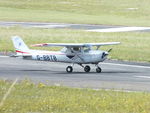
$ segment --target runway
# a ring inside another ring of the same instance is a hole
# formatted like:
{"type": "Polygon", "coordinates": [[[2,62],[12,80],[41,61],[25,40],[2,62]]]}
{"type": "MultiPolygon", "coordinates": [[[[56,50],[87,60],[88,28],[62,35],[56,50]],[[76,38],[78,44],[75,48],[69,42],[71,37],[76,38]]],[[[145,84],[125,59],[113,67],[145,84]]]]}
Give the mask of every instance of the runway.
{"type": "MultiPolygon", "coordinates": [[[[102,69],[102,73],[96,73],[95,70],[95,66],[91,65],[92,69],[90,73],[85,73],[81,67],[77,65],[74,66],[74,72],[72,73],[66,73],[66,68],[69,64],[58,63],[44,62],[35,61],[23,60],[19,58],[13,58],[5,56],[0,56],[0,79],[10,80],[14,80],[17,78],[20,80],[29,79],[36,83],[42,82],[43,83],[50,85],[60,85],[64,86],[82,88],[103,89],[113,89],[117,90],[136,91],[150,91],[150,64],[148,63],[123,62],[119,61],[107,61],[103,63],[99,63],[102,69]]],[[[32,27],[39,28],[49,28],[47,29],[55,28],[59,29],[63,28],[76,29],[80,29],[91,32],[127,32],[129,31],[148,32],[150,31],[150,27],[135,27],[117,26],[99,25],[77,24],[56,23],[52,23],[30,22],[0,22],[0,26],[4,27],[19,26],[25,27],[28,28],[32,27]]]]}
{"type": "Polygon", "coordinates": [[[10,22],[0,21],[0,26],[5,27],[20,26],[28,28],[44,28],[49,29],[53,28],[58,29],[64,28],[71,29],[77,29],[84,30],[90,32],[129,32],[133,31],[132,32],[136,31],[141,32],[150,32],[150,27],[141,27],[131,26],[133,27],[126,26],[104,25],[98,25],[82,24],[75,24],[61,23],[57,23],[35,22],[10,22]]]}
{"type": "Polygon", "coordinates": [[[101,89],[112,89],[119,90],[140,91],[150,91],[150,64],[148,63],[138,63],[128,62],[112,61],[108,61],[101,63],[100,64],[100,65],[102,69],[102,73],[96,73],[95,71],[95,67],[96,66],[92,65],[91,66],[92,69],[90,73],[85,73],[81,67],[77,65],[74,66],[74,72],[72,73],[66,73],[65,69],[69,64],[60,63],[42,62],[38,61],[24,60],[20,58],[15,58],[4,56],[0,56],[0,79],[9,80],[14,80],[17,78],[20,80],[29,79],[36,83],[42,82],[43,83],[50,85],[55,85],[59,86],[60,85],[70,87],[84,88],[101,89]]]}

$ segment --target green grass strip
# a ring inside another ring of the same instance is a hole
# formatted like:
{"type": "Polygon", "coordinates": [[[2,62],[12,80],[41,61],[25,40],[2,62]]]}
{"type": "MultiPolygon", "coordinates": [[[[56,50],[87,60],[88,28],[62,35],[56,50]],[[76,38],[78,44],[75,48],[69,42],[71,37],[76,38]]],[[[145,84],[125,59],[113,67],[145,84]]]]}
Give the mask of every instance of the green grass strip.
{"type": "MultiPolygon", "coordinates": [[[[25,113],[29,112],[46,113],[99,113],[148,113],[150,109],[150,94],[145,92],[131,92],[129,93],[121,91],[109,91],[101,90],[97,91],[90,89],[76,89],[58,86],[48,86],[42,83],[37,84],[33,84],[33,83],[27,80],[24,80],[23,82],[17,83],[9,96],[6,100],[2,107],[0,108],[0,112],[3,113],[25,113]]],[[[0,85],[1,83],[0,92],[5,92],[4,91],[7,84],[11,85],[11,83],[10,82],[6,82],[1,80],[0,85]]],[[[0,93],[0,97],[4,96],[0,93]]]]}
{"type": "Polygon", "coordinates": [[[150,10],[149,6],[150,2],[149,0],[145,0],[141,2],[140,0],[128,0],[122,1],[124,0],[90,0],[0,0],[0,20],[3,21],[35,21],[54,22],[77,23],[98,24],[118,25],[139,26],[150,26],[150,20],[149,22],[150,16],[150,10]]]}
{"type": "Polygon", "coordinates": [[[110,48],[114,48],[109,57],[109,58],[114,59],[124,60],[135,61],[143,61],[150,62],[150,33],[138,32],[115,33],[103,33],[89,32],[80,30],[60,29],[47,29],[31,28],[11,27],[9,28],[0,28],[0,51],[6,52],[13,51],[14,51],[14,48],[10,37],[14,35],[18,35],[22,37],[25,42],[30,48],[35,49],[54,50],[60,50],[60,48],[55,48],[45,47],[47,48],[40,47],[42,48],[31,47],[30,45],[38,43],[84,43],[105,42],[118,41],[122,43],[119,45],[101,47],[102,50],[109,50],[110,48]]]}

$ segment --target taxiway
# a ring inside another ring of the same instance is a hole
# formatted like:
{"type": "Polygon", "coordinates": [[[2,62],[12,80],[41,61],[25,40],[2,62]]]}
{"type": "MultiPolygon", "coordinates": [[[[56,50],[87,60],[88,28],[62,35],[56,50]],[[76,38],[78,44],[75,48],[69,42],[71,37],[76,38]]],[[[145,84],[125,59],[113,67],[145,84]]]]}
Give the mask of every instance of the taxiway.
{"type": "Polygon", "coordinates": [[[90,73],[85,73],[81,67],[77,65],[74,66],[74,72],[72,73],[68,73],[65,71],[66,67],[70,64],[58,63],[44,62],[36,61],[24,60],[20,58],[14,58],[6,56],[0,56],[0,79],[9,80],[14,80],[17,78],[20,80],[29,79],[36,83],[42,82],[43,83],[50,85],[60,85],[70,87],[84,88],[101,89],[115,89],[119,90],[140,91],[150,91],[150,64],[148,63],[133,63],[129,62],[111,61],[107,61],[99,64],[103,70],[102,73],[96,73],[95,71],[95,67],[96,66],[92,65],[91,66],[92,69],[90,73]]]}
{"type": "Polygon", "coordinates": [[[146,32],[150,32],[150,27],[139,27],[133,26],[131,27],[127,26],[123,26],[107,25],[98,25],[82,24],[76,24],[60,23],[50,23],[46,22],[48,23],[44,22],[10,22],[0,21],[0,26],[5,27],[20,26],[28,28],[32,27],[33,28],[45,28],[49,29],[54,28],[52,29],[57,28],[57,29],[60,28],[58,29],[62,28],[73,29],[78,29],[87,31],[92,32],[129,32],[133,31],[131,32],[135,31],[146,32]]]}

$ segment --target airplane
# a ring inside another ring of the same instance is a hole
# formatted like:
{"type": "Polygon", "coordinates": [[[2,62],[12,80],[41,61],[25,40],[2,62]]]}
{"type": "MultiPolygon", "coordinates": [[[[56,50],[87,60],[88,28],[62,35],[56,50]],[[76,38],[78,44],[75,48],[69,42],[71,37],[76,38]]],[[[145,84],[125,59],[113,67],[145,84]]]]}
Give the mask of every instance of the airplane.
{"type": "Polygon", "coordinates": [[[16,53],[14,56],[15,57],[21,57],[24,59],[36,60],[40,61],[57,62],[69,63],[73,64],[66,67],[66,72],[70,73],[73,72],[73,68],[74,64],[77,64],[84,68],[85,73],[86,72],[90,72],[91,69],[89,65],[86,64],[94,64],[96,67],[96,71],[97,73],[101,73],[102,69],[97,65],[101,62],[102,62],[107,59],[107,57],[112,49],[110,49],[107,51],[99,50],[99,49],[101,46],[112,45],[120,44],[120,42],[114,42],[96,43],[51,43],[35,44],[31,46],[36,47],[64,47],[60,50],[62,51],[53,51],[37,50],[33,50],[29,49],[22,39],[18,36],[13,36],[12,39],[14,47],[15,47],[16,53]],[[85,65],[85,66],[83,65],[84,63],[85,65]],[[93,48],[96,47],[95,49],[93,48]]]}

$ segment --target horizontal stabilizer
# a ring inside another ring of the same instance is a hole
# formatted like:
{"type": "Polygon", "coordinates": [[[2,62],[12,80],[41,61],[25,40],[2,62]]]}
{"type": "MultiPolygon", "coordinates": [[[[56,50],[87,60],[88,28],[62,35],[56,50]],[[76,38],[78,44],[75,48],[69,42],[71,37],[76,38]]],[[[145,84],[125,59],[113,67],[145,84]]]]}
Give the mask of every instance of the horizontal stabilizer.
{"type": "Polygon", "coordinates": [[[32,55],[26,54],[20,55],[14,54],[16,55],[10,55],[10,57],[32,57],[32,55]]]}

